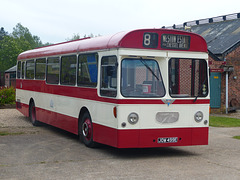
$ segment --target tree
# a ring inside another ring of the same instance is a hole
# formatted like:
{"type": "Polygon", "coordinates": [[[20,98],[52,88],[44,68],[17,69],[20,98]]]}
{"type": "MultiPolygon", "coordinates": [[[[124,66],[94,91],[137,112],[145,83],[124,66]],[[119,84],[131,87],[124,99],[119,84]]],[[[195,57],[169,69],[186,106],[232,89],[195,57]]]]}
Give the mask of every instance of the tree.
{"type": "Polygon", "coordinates": [[[71,38],[68,38],[65,40],[70,41],[80,39],[80,35],[77,33],[76,35],[75,32],[71,38]]]}
{"type": "Polygon", "coordinates": [[[0,40],[2,40],[4,36],[7,36],[9,34],[3,29],[5,28],[1,27],[0,32],[0,40]]]}
{"type": "Polygon", "coordinates": [[[29,42],[29,43],[31,47],[31,49],[32,49],[43,46],[43,44],[39,37],[31,34],[28,28],[25,27],[20,24],[22,23],[18,23],[13,29],[13,31],[11,35],[15,38],[20,40],[29,42]]]}
{"type": "MultiPolygon", "coordinates": [[[[72,37],[73,38],[68,38],[65,40],[70,41],[80,39],[80,35],[78,33],[76,34],[74,33],[72,37]]],[[[100,34],[98,35],[93,35],[93,33],[92,33],[88,35],[85,34],[83,38],[91,37],[90,38],[101,36],[100,34]]]]}
{"type": "Polygon", "coordinates": [[[39,37],[31,34],[28,28],[24,27],[19,22],[13,29],[13,31],[9,36],[8,33],[4,31],[4,28],[1,28],[0,33],[0,71],[4,71],[8,69],[16,64],[17,57],[21,52],[32,49],[38,47],[43,46],[43,45],[39,37]]]}
{"type": "Polygon", "coordinates": [[[16,61],[18,54],[19,54],[23,51],[22,47],[30,49],[29,43],[25,42],[27,41],[21,42],[21,46],[19,46],[20,44],[19,40],[16,39],[11,36],[4,36],[2,40],[0,42],[0,71],[4,71],[15,65],[16,65],[16,61]]]}

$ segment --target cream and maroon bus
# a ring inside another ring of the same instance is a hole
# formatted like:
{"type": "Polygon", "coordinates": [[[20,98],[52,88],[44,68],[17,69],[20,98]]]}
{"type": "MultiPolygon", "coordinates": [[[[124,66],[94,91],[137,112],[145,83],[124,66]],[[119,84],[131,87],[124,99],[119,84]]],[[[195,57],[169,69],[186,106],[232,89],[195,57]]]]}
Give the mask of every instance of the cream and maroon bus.
{"type": "Polygon", "coordinates": [[[189,32],[165,29],[142,29],[126,32],[121,32],[114,35],[82,39],[48,46],[27,51],[20,54],[17,60],[17,77],[16,98],[17,108],[24,116],[29,116],[33,125],[45,123],[78,135],[81,141],[88,147],[93,147],[98,143],[120,148],[134,148],[203,145],[208,145],[209,107],[210,102],[209,89],[208,54],[206,42],[201,36],[189,32]]]}

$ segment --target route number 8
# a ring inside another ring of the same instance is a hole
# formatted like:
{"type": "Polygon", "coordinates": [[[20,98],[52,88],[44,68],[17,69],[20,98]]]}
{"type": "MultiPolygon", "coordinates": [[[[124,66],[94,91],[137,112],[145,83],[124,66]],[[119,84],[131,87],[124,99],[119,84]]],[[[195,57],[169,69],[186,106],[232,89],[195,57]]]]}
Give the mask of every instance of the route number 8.
{"type": "Polygon", "coordinates": [[[156,33],[150,33],[146,32],[148,33],[144,33],[143,38],[143,47],[148,48],[157,48],[158,46],[158,34],[156,33]]]}
{"type": "Polygon", "coordinates": [[[146,46],[150,46],[151,42],[151,35],[146,33],[145,35],[144,33],[144,45],[146,46]]]}

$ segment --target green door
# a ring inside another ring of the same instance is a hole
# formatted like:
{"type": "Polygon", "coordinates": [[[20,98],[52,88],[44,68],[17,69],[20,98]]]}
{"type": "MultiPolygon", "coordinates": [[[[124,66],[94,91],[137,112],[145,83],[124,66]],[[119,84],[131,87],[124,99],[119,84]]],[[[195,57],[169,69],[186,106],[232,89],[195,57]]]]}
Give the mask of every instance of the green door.
{"type": "Polygon", "coordinates": [[[217,72],[211,72],[210,79],[210,107],[213,108],[220,108],[221,104],[221,73],[217,72]]]}

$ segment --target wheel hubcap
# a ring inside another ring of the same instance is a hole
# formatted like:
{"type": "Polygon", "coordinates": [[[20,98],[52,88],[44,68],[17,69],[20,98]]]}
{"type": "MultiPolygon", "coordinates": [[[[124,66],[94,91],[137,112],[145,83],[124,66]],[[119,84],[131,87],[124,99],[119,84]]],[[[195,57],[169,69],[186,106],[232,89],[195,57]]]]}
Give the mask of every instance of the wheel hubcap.
{"type": "Polygon", "coordinates": [[[92,130],[91,123],[90,119],[86,119],[83,124],[82,127],[82,133],[84,137],[88,140],[91,140],[91,136],[92,130]]]}

